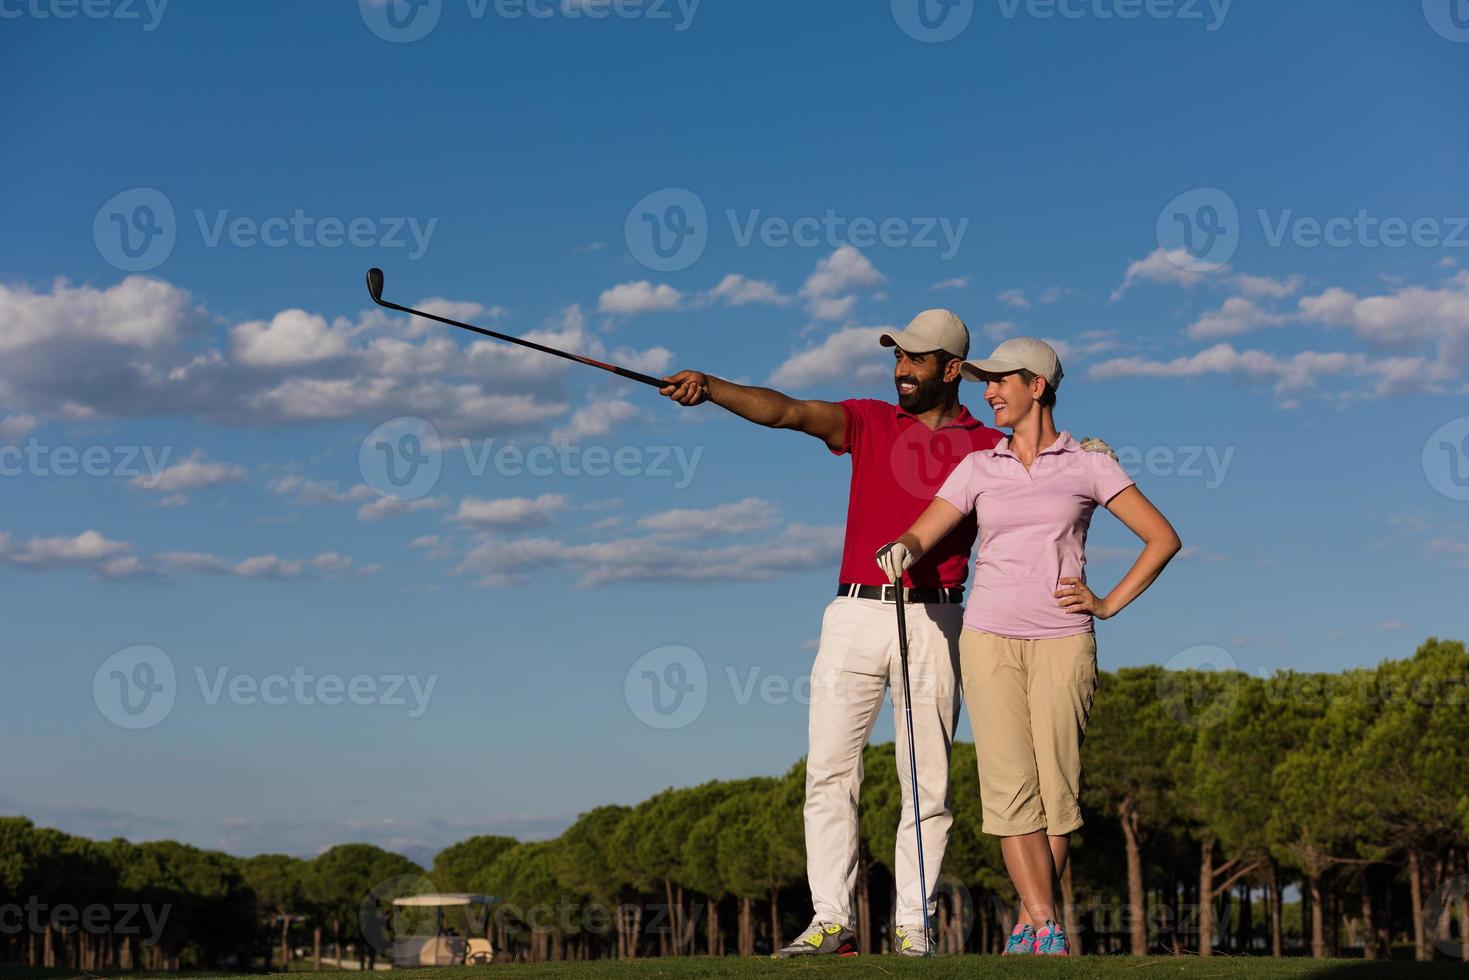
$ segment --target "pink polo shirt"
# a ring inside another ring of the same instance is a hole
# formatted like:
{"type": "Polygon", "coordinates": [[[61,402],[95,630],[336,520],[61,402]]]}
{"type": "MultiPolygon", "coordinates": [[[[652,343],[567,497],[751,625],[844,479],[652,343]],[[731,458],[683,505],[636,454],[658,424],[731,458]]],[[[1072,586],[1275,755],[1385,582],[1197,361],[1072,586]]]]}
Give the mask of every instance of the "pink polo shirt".
{"type": "Polygon", "coordinates": [[[1003,636],[1030,639],[1058,638],[1092,631],[1092,616],[1064,612],[1053,595],[1063,577],[1085,578],[1085,544],[1092,513],[1134,483],[1115,459],[1102,452],[1085,452],[1070,434],[1062,431],[1054,443],[1040,452],[1029,471],[1010,450],[1008,437],[992,449],[974,452],[958,463],[936,495],[968,515],[978,516],[979,543],[971,594],[964,617],[964,627],[1003,636]]]}

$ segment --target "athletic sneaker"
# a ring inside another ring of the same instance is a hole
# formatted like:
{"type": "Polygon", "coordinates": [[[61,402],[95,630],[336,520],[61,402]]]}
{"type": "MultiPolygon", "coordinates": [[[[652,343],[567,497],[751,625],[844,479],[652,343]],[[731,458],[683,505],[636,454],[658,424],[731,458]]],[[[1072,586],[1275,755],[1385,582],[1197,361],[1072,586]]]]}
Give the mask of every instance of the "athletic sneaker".
{"type": "Polygon", "coordinates": [[[898,926],[895,930],[895,937],[897,944],[896,952],[900,955],[914,957],[924,957],[929,955],[930,949],[927,935],[921,926],[913,928],[898,926]]]}
{"type": "Polygon", "coordinates": [[[771,958],[787,958],[821,954],[849,956],[856,954],[853,944],[855,936],[852,930],[838,924],[813,921],[808,930],[790,944],[774,953],[771,958]]]}
{"type": "Polygon", "coordinates": [[[1069,956],[1070,952],[1068,940],[1063,930],[1054,921],[1047,921],[1044,927],[1036,933],[1034,953],[1038,955],[1059,956],[1069,956]]]}
{"type": "Polygon", "coordinates": [[[1006,956],[1021,955],[1029,955],[1035,952],[1036,938],[1036,931],[1033,926],[1027,923],[1017,926],[1008,939],[1002,955],[1006,956]]]}

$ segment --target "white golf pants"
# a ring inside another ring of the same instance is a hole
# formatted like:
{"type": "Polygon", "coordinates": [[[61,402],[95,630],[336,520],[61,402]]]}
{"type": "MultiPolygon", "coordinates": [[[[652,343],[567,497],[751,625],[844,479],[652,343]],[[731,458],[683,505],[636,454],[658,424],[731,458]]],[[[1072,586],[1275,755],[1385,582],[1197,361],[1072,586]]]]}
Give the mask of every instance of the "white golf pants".
{"type": "MultiPolygon", "coordinates": [[[[858,802],[863,773],[862,754],[887,691],[892,690],[898,772],[903,802],[896,842],[897,925],[922,928],[907,730],[902,697],[903,685],[894,605],[877,600],[838,596],[825,610],[817,655],[812,671],[805,819],[808,877],[816,920],[854,927],[854,895],[859,857],[858,802]]],[[[961,699],[958,646],[964,607],[957,604],[911,604],[905,607],[909,647],[909,671],[929,914],[953,819],[948,808],[949,760],[961,699]]]]}

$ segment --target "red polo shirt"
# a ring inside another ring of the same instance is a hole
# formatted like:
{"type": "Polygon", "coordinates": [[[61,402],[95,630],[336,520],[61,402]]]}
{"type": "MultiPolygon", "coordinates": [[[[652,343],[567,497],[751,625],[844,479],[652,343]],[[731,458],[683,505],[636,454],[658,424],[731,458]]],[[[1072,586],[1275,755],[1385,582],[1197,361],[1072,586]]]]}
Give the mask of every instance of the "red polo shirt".
{"type": "MultiPolygon", "coordinates": [[[[845,439],[837,455],[851,453],[853,465],[840,582],[879,586],[887,583],[874,558],[877,550],[905,532],[930,503],[951,472],[970,453],[991,449],[1001,441],[1003,434],[978,422],[963,405],[955,418],[935,431],[894,404],[872,399],[851,399],[840,403],[846,417],[845,439]]],[[[903,577],[912,588],[959,587],[966,581],[970,555],[978,528],[972,513],[903,577]]]]}

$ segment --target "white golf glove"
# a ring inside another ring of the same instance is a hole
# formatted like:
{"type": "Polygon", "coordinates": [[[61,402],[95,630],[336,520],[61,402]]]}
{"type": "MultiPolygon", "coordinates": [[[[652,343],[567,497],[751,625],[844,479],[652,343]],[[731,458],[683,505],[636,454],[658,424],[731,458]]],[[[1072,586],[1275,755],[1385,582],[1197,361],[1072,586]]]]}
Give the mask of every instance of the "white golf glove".
{"type": "Polygon", "coordinates": [[[892,542],[880,548],[876,554],[877,563],[884,573],[889,582],[894,582],[899,580],[903,572],[910,568],[914,563],[913,555],[905,545],[899,542],[892,542]]]}

